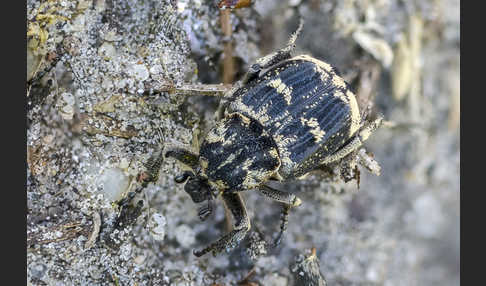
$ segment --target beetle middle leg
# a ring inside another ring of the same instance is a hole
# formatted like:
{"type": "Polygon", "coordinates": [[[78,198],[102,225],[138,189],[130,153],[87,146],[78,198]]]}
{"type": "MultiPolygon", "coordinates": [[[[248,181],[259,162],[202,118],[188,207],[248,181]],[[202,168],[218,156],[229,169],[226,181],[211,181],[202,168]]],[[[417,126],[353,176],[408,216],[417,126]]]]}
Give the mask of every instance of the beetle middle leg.
{"type": "Polygon", "coordinates": [[[298,197],[293,194],[274,189],[265,185],[262,185],[260,189],[258,189],[261,193],[270,198],[276,201],[290,206],[293,207],[299,206],[302,202],[298,197]]]}
{"type": "Polygon", "coordinates": [[[298,197],[293,194],[285,192],[280,191],[264,185],[258,190],[266,196],[282,204],[281,222],[280,226],[280,230],[274,242],[274,246],[278,246],[282,239],[284,233],[287,228],[289,212],[291,207],[295,207],[301,205],[301,201],[298,197]]]}
{"type": "Polygon", "coordinates": [[[240,242],[246,235],[250,228],[250,221],[243,201],[238,193],[232,192],[234,193],[223,193],[222,195],[223,201],[231,212],[233,216],[234,220],[234,226],[233,230],[205,248],[201,250],[194,250],[194,255],[199,257],[209,252],[213,252],[215,254],[224,250],[228,251],[236,247],[240,242]]]}

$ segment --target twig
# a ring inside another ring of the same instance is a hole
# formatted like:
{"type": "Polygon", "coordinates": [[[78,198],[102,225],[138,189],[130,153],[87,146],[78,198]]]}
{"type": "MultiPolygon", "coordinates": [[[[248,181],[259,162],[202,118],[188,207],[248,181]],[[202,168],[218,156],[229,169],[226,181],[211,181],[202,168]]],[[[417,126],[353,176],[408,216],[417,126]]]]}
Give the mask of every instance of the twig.
{"type": "Polygon", "coordinates": [[[228,84],[232,83],[234,79],[234,68],[233,51],[233,47],[231,39],[232,37],[232,29],[230,21],[230,10],[220,10],[221,12],[220,17],[221,27],[225,40],[224,48],[223,71],[223,83],[228,84]]]}
{"type": "Polygon", "coordinates": [[[255,275],[256,271],[256,269],[254,266],[249,272],[243,279],[238,282],[237,281],[237,285],[244,286],[255,286],[259,285],[258,283],[254,281],[250,281],[250,278],[255,275]]]}
{"type": "Polygon", "coordinates": [[[167,93],[189,96],[196,94],[198,95],[213,96],[222,96],[231,88],[231,84],[185,84],[181,87],[177,87],[170,85],[164,85],[161,89],[153,90],[152,93],[155,94],[163,92],[169,92],[167,93]]]}

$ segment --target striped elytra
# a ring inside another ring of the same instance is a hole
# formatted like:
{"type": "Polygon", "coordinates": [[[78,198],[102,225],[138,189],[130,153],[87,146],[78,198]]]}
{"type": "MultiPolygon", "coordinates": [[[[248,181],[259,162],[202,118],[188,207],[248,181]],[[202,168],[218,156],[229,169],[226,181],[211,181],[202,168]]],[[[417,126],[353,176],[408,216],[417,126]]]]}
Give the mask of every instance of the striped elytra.
{"type": "MultiPolygon", "coordinates": [[[[354,95],[349,89],[347,84],[341,79],[330,65],[306,56],[297,56],[263,72],[260,76],[235,92],[234,99],[229,108],[230,112],[237,112],[254,119],[260,123],[268,134],[272,137],[277,145],[282,166],[278,173],[284,178],[294,177],[297,167],[303,165],[309,165],[309,161],[315,161],[333,153],[349,139],[358,128],[360,121],[359,112],[354,95]]],[[[299,170],[299,174],[308,171],[314,167],[311,163],[306,170],[299,170]]]]}

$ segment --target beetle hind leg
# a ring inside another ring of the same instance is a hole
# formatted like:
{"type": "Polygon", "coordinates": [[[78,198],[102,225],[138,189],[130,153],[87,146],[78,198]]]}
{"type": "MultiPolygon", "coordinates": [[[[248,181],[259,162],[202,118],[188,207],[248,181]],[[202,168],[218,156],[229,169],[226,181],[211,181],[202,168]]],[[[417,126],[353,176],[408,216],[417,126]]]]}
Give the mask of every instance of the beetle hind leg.
{"type": "Polygon", "coordinates": [[[223,193],[222,196],[224,202],[228,208],[231,212],[235,221],[233,230],[227,234],[220,238],[220,239],[201,250],[194,250],[194,255],[199,257],[209,252],[213,252],[214,255],[224,250],[228,252],[237,246],[240,242],[246,235],[250,228],[250,221],[243,201],[238,193],[223,193]]]}
{"type": "Polygon", "coordinates": [[[303,23],[304,23],[302,18],[300,18],[298,27],[296,31],[291,35],[286,46],[271,54],[267,56],[258,59],[256,64],[263,68],[267,68],[272,66],[284,60],[290,59],[292,55],[291,55],[295,48],[295,43],[303,27],[303,23]]]}
{"type": "Polygon", "coordinates": [[[372,132],[374,132],[381,124],[383,117],[381,116],[374,120],[375,121],[370,122],[363,127],[357,134],[353,136],[349,142],[343,146],[337,151],[331,155],[325,158],[319,165],[325,165],[339,160],[343,158],[363,145],[363,142],[368,139],[372,132]]]}
{"type": "Polygon", "coordinates": [[[256,78],[261,70],[268,68],[283,61],[292,58],[292,53],[295,48],[295,42],[301,31],[303,27],[304,20],[301,17],[299,20],[299,25],[297,29],[290,37],[288,42],[286,46],[280,49],[279,50],[261,58],[257,59],[256,63],[251,66],[246,74],[243,79],[243,84],[245,84],[256,78]]]}

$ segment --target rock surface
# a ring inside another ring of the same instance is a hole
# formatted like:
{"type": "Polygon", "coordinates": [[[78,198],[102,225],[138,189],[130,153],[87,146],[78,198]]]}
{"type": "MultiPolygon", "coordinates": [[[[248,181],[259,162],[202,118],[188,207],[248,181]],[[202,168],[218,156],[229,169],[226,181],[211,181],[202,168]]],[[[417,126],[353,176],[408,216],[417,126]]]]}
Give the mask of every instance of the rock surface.
{"type": "Polygon", "coordinates": [[[226,231],[225,211],[221,203],[216,204],[214,214],[202,223],[197,217],[198,209],[173,179],[183,169],[172,160],[164,160],[157,180],[135,196],[134,203],[144,201],[139,216],[135,206],[127,206],[127,220],[119,221],[120,208],[115,202],[135,189],[149,159],[167,144],[194,144],[214,122],[218,99],[213,97],[183,96],[166,92],[167,87],[200,82],[211,84],[221,82],[224,38],[220,28],[217,1],[183,0],[78,0],[49,1],[27,0],[27,76],[28,80],[27,147],[27,267],[28,285],[239,285],[288,285],[295,285],[289,267],[300,253],[315,246],[321,272],[328,285],[459,285],[459,198],[460,194],[459,163],[459,0],[402,2],[398,0],[306,1],[259,0],[250,8],[235,10],[231,16],[237,79],[259,57],[282,46],[297,25],[296,10],[304,16],[305,24],[301,37],[297,41],[297,52],[309,54],[335,65],[359,96],[360,103],[375,102],[371,113],[382,112],[388,122],[366,142],[366,148],[381,165],[381,176],[374,176],[361,167],[359,191],[355,182],[326,182],[318,174],[278,188],[298,194],[304,204],[291,210],[286,234],[279,248],[266,250],[259,236],[269,242],[279,227],[279,206],[255,192],[243,193],[254,231],[233,253],[196,258],[191,251],[209,243],[226,231]]]}

